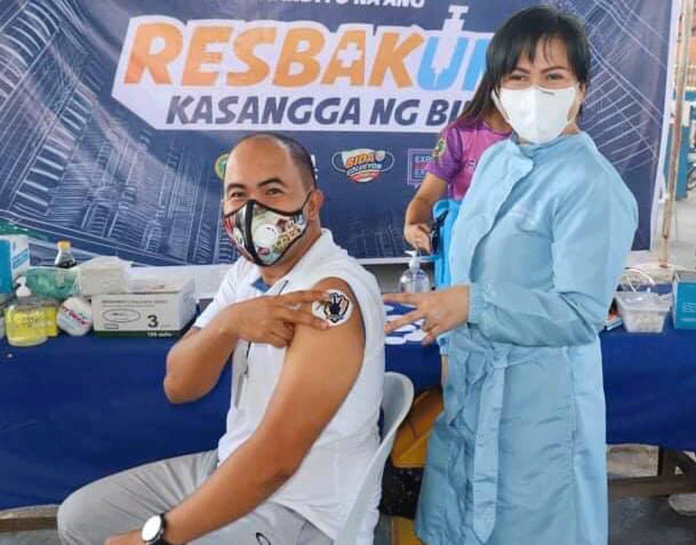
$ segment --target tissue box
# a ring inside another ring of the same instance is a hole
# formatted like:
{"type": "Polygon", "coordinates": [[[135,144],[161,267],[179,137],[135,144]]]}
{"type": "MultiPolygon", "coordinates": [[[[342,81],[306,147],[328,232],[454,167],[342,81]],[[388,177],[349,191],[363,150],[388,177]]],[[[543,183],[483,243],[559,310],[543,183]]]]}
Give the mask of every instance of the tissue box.
{"type": "Polygon", "coordinates": [[[28,268],[30,263],[30,253],[27,235],[7,235],[5,236],[0,236],[0,293],[5,293],[12,292],[14,288],[15,279],[22,275],[28,268]]]}
{"type": "Polygon", "coordinates": [[[178,337],[196,313],[195,286],[193,279],[172,281],[160,282],[156,285],[148,285],[133,293],[95,295],[92,299],[92,307],[95,335],[102,337],[178,337]]]}
{"type": "Polygon", "coordinates": [[[673,307],[673,319],[674,327],[680,329],[696,329],[696,272],[675,272],[673,287],[673,296],[674,300],[673,307]]]}
{"type": "Polygon", "coordinates": [[[102,294],[116,294],[128,292],[134,290],[129,289],[129,271],[130,263],[115,256],[99,256],[83,263],[77,267],[79,271],[80,294],[86,297],[90,297],[102,294]]]}

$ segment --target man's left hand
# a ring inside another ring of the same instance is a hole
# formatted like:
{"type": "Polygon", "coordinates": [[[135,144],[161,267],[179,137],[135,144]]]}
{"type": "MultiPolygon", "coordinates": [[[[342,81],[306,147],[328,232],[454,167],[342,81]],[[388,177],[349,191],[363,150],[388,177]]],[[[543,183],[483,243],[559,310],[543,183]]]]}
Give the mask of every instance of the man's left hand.
{"type": "Polygon", "coordinates": [[[382,297],[386,303],[398,303],[417,307],[414,310],[395,320],[388,322],[384,332],[389,333],[407,324],[423,319],[422,329],[426,334],[422,344],[429,344],[435,341],[438,336],[467,322],[469,313],[469,285],[458,285],[447,289],[423,293],[408,293],[386,294],[382,297]]]}
{"type": "Polygon", "coordinates": [[[110,537],[106,540],[104,545],[143,545],[141,538],[140,530],[135,530],[128,533],[114,536],[110,537]]]}

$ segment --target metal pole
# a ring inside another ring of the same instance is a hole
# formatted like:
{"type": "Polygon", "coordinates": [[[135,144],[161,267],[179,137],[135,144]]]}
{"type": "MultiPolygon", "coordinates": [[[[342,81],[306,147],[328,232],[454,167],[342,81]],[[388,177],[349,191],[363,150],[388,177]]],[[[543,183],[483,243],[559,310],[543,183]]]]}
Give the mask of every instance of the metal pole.
{"type": "Polygon", "coordinates": [[[673,212],[678,168],[678,160],[681,142],[684,95],[685,91],[689,48],[694,7],[694,0],[682,0],[682,7],[680,25],[680,38],[678,54],[675,113],[672,130],[671,153],[663,217],[661,244],[659,260],[660,267],[667,268],[669,264],[669,251],[671,232],[671,221],[673,212]]]}

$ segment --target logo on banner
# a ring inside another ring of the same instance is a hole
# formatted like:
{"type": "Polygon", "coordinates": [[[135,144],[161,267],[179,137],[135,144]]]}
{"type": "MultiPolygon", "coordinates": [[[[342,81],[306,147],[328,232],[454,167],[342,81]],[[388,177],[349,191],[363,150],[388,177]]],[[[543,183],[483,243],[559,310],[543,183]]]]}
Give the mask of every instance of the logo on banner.
{"type": "Polygon", "coordinates": [[[422,183],[426,173],[425,168],[430,161],[432,156],[432,151],[429,149],[408,149],[407,185],[417,187],[422,183]]]}
{"type": "Polygon", "coordinates": [[[206,19],[183,22],[169,16],[149,15],[130,18],[112,90],[113,97],[158,130],[294,130],[340,132],[434,132],[456,118],[465,102],[471,97],[485,68],[485,51],[493,33],[464,31],[469,6],[449,5],[449,13],[437,30],[427,30],[415,25],[405,26],[375,25],[369,21],[342,24],[332,31],[320,21],[295,21],[206,19]]]}
{"type": "Polygon", "coordinates": [[[229,153],[225,152],[218,157],[214,164],[214,169],[216,174],[220,180],[224,181],[225,177],[226,168],[229,155],[229,153]]]}
{"type": "Polygon", "coordinates": [[[349,179],[357,183],[367,183],[375,181],[381,174],[390,170],[394,164],[394,156],[389,152],[382,150],[375,150],[364,148],[338,152],[332,156],[332,165],[336,171],[345,173],[349,179]]]}

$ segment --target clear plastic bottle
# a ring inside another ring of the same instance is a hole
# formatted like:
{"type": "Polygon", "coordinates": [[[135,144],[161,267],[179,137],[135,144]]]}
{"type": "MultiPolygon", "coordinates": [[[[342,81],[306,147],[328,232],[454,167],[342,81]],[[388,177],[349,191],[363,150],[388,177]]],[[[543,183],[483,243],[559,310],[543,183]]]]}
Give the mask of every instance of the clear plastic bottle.
{"type": "Polygon", "coordinates": [[[420,261],[419,251],[413,250],[405,252],[411,256],[408,268],[401,276],[399,284],[399,288],[401,292],[416,293],[427,292],[431,290],[431,283],[428,274],[421,268],[420,261]]]}
{"type": "Polygon", "coordinates": [[[47,340],[45,324],[45,312],[41,304],[31,297],[31,291],[25,285],[26,279],[22,277],[18,279],[20,286],[16,291],[17,299],[5,309],[5,325],[7,340],[12,346],[23,347],[34,346],[42,343],[47,340]]]}
{"type": "Polygon", "coordinates": [[[61,240],[57,242],[58,252],[55,259],[55,267],[67,269],[74,267],[77,263],[72,253],[71,248],[71,243],[66,240],[61,240]]]}

